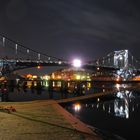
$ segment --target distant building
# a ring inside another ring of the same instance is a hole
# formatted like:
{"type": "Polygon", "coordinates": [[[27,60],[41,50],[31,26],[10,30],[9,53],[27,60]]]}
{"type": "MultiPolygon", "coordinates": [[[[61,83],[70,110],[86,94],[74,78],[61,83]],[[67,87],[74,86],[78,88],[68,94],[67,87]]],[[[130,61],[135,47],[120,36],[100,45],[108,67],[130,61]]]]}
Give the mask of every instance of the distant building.
{"type": "Polygon", "coordinates": [[[64,80],[68,81],[75,80],[90,81],[91,79],[91,75],[83,69],[69,68],[71,69],[66,69],[60,70],[55,72],[50,75],[50,79],[55,80],[64,80]]]}

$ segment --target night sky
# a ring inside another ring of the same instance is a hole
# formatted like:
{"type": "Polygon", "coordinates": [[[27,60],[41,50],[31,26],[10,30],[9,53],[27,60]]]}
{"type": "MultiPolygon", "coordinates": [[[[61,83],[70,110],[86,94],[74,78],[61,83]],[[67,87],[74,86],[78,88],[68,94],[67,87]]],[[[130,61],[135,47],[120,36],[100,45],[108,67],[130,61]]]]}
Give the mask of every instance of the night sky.
{"type": "Polygon", "coordinates": [[[116,50],[125,49],[129,49],[139,60],[140,46],[140,1],[138,0],[97,0],[0,0],[0,33],[2,33],[8,37],[30,48],[37,50],[52,56],[59,57],[70,60],[76,56],[85,60],[90,60],[104,56],[110,52],[116,50]]]}

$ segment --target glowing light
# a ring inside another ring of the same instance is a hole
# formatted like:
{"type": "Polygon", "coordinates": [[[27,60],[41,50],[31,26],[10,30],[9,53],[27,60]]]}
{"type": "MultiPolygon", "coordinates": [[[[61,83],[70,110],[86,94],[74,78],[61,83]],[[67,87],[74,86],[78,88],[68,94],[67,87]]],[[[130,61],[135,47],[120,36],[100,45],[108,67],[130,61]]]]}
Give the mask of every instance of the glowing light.
{"type": "Polygon", "coordinates": [[[28,78],[32,78],[32,76],[33,75],[29,74],[25,76],[28,78]]]}
{"type": "Polygon", "coordinates": [[[117,97],[123,99],[123,94],[120,92],[119,91],[116,95],[117,97]]]}
{"type": "Polygon", "coordinates": [[[87,76],[87,79],[90,79],[90,76],[87,76]]]}
{"type": "Polygon", "coordinates": [[[116,84],[116,87],[119,91],[120,87],[120,84],[116,84]]]}
{"type": "Polygon", "coordinates": [[[42,68],[40,67],[42,66],[37,66],[38,69],[42,68]]]}
{"type": "Polygon", "coordinates": [[[114,109],[115,115],[121,117],[125,117],[127,120],[129,117],[129,108],[127,103],[125,102],[124,101],[125,105],[121,104],[118,104],[120,103],[116,100],[114,103],[114,109]]]}
{"type": "Polygon", "coordinates": [[[55,87],[55,82],[53,80],[53,87],[55,87]]]}
{"type": "Polygon", "coordinates": [[[80,80],[81,78],[81,76],[80,75],[76,75],[76,80],[80,80]]]}
{"type": "Polygon", "coordinates": [[[86,77],[87,76],[82,76],[82,79],[85,79],[86,77]]]}
{"type": "Polygon", "coordinates": [[[35,79],[37,78],[37,75],[33,75],[32,78],[35,79]]]}
{"type": "Polygon", "coordinates": [[[49,80],[50,78],[50,76],[48,75],[46,75],[41,78],[44,80],[49,80]]]}
{"type": "Polygon", "coordinates": [[[58,82],[57,83],[57,87],[61,87],[62,86],[60,81],[58,82]]]}
{"type": "Polygon", "coordinates": [[[52,79],[55,79],[55,75],[56,74],[52,73],[52,79]]]}
{"type": "Polygon", "coordinates": [[[49,86],[48,81],[45,82],[45,83],[46,88],[47,87],[49,86]]]}
{"type": "Polygon", "coordinates": [[[91,88],[91,83],[88,82],[87,85],[88,88],[91,88]]]}
{"type": "Polygon", "coordinates": [[[118,58],[121,60],[123,60],[123,57],[121,56],[118,58]]]}
{"type": "Polygon", "coordinates": [[[117,82],[121,80],[119,79],[118,77],[116,80],[117,82]]]}
{"type": "Polygon", "coordinates": [[[74,105],[74,110],[76,111],[80,111],[81,107],[82,106],[78,103],[74,105]]]}
{"type": "Polygon", "coordinates": [[[58,63],[59,65],[62,64],[62,61],[59,61],[58,63]]]}
{"type": "Polygon", "coordinates": [[[97,66],[97,70],[100,70],[99,66],[98,68],[97,66]]]}
{"type": "Polygon", "coordinates": [[[81,67],[81,60],[77,59],[76,58],[73,62],[73,66],[78,68],[81,67]]]}
{"type": "Polygon", "coordinates": [[[100,100],[100,98],[97,98],[98,103],[100,100]]]}
{"type": "Polygon", "coordinates": [[[61,76],[59,75],[58,74],[57,79],[61,79],[61,76]]]}

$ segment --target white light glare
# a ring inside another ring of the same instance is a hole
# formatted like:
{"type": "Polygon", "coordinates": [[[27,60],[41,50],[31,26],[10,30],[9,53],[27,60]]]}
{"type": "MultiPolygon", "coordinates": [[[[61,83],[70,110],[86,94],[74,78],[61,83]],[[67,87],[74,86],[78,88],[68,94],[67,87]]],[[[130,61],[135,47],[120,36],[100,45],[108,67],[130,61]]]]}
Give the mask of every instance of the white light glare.
{"type": "Polygon", "coordinates": [[[77,67],[81,67],[81,60],[77,59],[76,58],[73,62],[73,66],[79,68],[77,67]]]}

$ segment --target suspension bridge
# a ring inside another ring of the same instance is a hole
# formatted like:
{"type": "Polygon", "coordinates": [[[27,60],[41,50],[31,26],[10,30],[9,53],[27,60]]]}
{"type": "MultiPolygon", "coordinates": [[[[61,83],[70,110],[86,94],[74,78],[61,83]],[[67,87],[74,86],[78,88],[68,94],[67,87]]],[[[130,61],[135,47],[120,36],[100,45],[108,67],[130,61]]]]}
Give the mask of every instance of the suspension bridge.
{"type": "MultiPolygon", "coordinates": [[[[72,66],[72,62],[59,58],[45,54],[46,53],[39,52],[23,45],[22,44],[11,39],[5,36],[1,35],[0,36],[0,74],[2,75],[13,72],[13,71],[22,69],[40,66],[55,66],[66,67],[70,67],[72,66]]],[[[140,62],[127,50],[118,50],[120,51],[115,51],[108,54],[104,57],[102,57],[93,61],[89,61],[82,65],[83,68],[91,69],[95,69],[100,68],[104,70],[108,69],[112,70],[116,70],[117,74],[121,76],[126,78],[133,75],[132,74],[136,72],[134,71],[139,71],[140,66],[140,62]]]]}

